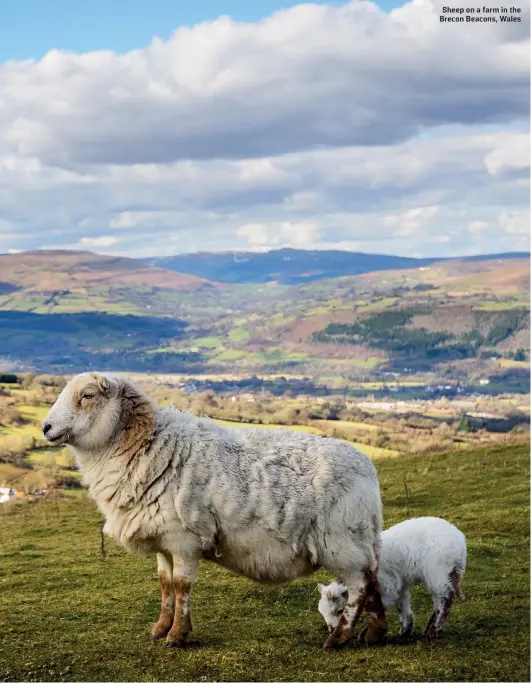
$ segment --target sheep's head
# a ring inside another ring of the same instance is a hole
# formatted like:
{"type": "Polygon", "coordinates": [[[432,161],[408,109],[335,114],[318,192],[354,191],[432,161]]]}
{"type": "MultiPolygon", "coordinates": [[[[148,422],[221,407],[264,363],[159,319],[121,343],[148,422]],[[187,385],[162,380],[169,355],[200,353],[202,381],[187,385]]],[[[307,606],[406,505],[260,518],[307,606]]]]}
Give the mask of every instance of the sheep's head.
{"type": "Polygon", "coordinates": [[[329,585],[318,584],[320,594],[320,598],[318,606],[319,611],[325,620],[329,631],[332,632],[338,624],[341,616],[348,601],[348,590],[345,585],[338,582],[334,582],[329,585]]]}
{"type": "Polygon", "coordinates": [[[119,379],[97,373],[82,373],[70,380],[57,399],[43,423],[42,430],[45,437],[49,442],[55,445],[67,443],[82,450],[90,451],[100,448],[109,442],[119,423],[121,412],[119,379]]]}

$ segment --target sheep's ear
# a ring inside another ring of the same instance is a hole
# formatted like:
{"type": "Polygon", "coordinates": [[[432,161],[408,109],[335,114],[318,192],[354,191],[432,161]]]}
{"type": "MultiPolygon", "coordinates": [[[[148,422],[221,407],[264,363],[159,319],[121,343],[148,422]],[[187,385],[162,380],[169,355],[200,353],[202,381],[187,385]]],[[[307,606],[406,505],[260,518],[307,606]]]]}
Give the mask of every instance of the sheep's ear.
{"type": "Polygon", "coordinates": [[[318,588],[320,593],[323,594],[326,589],[326,586],[324,584],[318,583],[318,588]]]}
{"type": "Polygon", "coordinates": [[[113,389],[113,385],[108,378],[102,375],[97,375],[96,379],[98,386],[103,395],[108,397],[112,395],[113,389]]]}

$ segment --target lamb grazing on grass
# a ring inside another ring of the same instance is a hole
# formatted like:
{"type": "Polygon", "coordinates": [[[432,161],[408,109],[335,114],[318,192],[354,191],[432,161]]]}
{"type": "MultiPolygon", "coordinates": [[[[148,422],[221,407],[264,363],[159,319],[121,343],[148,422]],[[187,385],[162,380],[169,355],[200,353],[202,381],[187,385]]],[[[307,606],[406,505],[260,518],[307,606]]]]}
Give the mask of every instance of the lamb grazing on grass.
{"type": "Polygon", "coordinates": [[[83,472],[84,481],[107,521],[103,530],[131,552],[156,555],[162,595],[160,616],[151,633],[154,639],[166,637],[167,646],[184,645],[191,631],[190,594],[201,557],[255,580],[274,583],[289,581],[324,566],[345,583],[348,592],[342,613],[324,648],[338,647],[350,639],[364,606],[369,616],[367,643],[383,642],[388,627],[377,582],[381,526],[381,502],[377,472],[368,457],[345,442],[289,430],[229,429],[172,408],[162,408],[124,379],[93,373],[84,373],[73,378],[63,390],[43,423],[43,433],[52,444],[69,443],[83,472]]]}
{"type": "MultiPolygon", "coordinates": [[[[459,587],[466,565],[466,539],[461,531],[445,520],[435,517],[424,517],[404,521],[384,531],[381,536],[381,550],[379,570],[379,579],[382,602],[386,610],[395,604],[399,613],[402,638],[411,634],[413,627],[413,617],[410,601],[410,588],[414,585],[423,583],[432,595],[434,610],[425,631],[426,638],[433,639],[439,636],[449,615],[454,597],[465,598],[459,587]]],[[[326,586],[319,584],[321,596],[318,608],[327,623],[330,633],[336,627],[347,600],[345,586],[338,581],[326,586]]]]}

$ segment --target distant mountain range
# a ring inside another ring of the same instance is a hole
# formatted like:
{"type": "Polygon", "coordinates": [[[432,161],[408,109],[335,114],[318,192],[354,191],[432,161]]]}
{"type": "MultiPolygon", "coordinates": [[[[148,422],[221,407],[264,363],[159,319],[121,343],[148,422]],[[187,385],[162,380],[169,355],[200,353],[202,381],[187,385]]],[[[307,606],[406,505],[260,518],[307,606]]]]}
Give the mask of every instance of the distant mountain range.
{"type": "Polygon", "coordinates": [[[333,250],[301,250],[285,248],[266,252],[204,252],[176,255],[167,257],[142,259],[147,264],[189,275],[225,283],[265,283],[274,281],[289,285],[307,283],[313,281],[350,275],[358,275],[375,271],[411,269],[454,260],[465,262],[501,260],[529,258],[529,253],[523,252],[470,256],[457,259],[445,258],[414,258],[333,250]]]}

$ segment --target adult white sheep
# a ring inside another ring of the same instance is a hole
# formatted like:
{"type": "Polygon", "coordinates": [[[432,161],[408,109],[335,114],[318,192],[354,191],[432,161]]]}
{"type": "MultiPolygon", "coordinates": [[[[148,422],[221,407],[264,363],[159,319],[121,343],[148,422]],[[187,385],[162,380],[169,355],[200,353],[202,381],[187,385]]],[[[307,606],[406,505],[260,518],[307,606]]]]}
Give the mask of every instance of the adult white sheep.
{"type": "MultiPolygon", "coordinates": [[[[466,567],[466,539],[462,532],[444,519],[433,517],[424,517],[404,521],[382,532],[379,577],[381,596],[385,610],[395,605],[399,613],[402,637],[409,636],[413,627],[413,616],[410,599],[410,589],[413,585],[423,583],[432,596],[434,610],[425,630],[425,636],[429,639],[438,638],[449,615],[454,597],[464,597],[459,585],[466,567]]],[[[321,596],[318,607],[330,630],[334,630],[347,600],[346,587],[339,582],[334,582],[328,586],[319,584],[321,596]]]]}
{"type": "Polygon", "coordinates": [[[75,454],[90,493],[107,519],[103,530],[131,552],[156,555],[162,594],[160,617],[152,629],[152,639],[166,637],[168,647],[184,645],[191,630],[190,593],[201,557],[255,580],[275,583],[287,581],[325,567],[348,586],[348,597],[341,618],[325,644],[325,648],[337,647],[349,641],[364,606],[369,616],[368,643],[382,642],[388,627],[378,588],[377,575],[381,525],[381,504],[377,472],[368,457],[345,442],[288,430],[228,429],[172,408],[161,408],[125,379],[94,373],[84,373],[73,378],[63,390],[43,423],[43,433],[52,444],[68,444],[75,454]]]}

